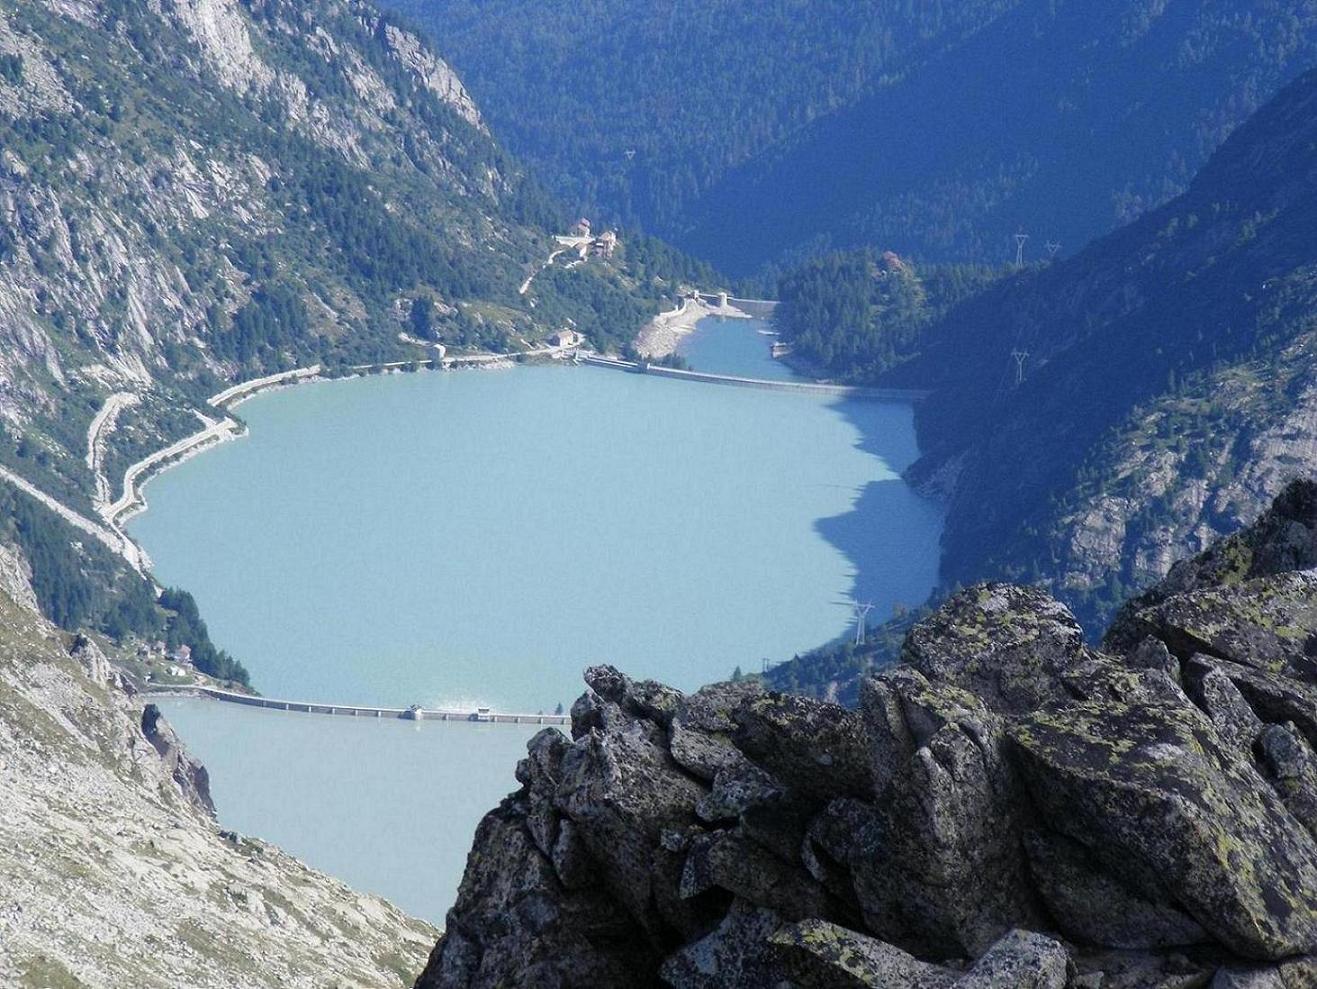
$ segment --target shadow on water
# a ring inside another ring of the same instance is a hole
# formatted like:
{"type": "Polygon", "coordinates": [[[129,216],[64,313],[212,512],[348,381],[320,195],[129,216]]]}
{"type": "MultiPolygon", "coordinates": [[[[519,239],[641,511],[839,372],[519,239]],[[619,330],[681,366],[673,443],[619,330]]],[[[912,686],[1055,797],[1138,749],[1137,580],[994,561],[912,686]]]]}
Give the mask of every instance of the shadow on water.
{"type": "MultiPolygon", "coordinates": [[[[913,492],[900,475],[918,458],[912,408],[908,403],[859,401],[840,398],[827,407],[854,430],[856,448],[888,467],[887,476],[853,490],[852,508],[843,514],[815,519],[814,530],[848,559],[855,574],[847,600],[871,601],[875,606],[868,619],[871,627],[889,618],[895,605],[922,605],[938,583],[942,506],[913,492]]],[[[788,366],[770,356],[771,323],[763,320],[723,319],[709,317],[681,343],[679,352],[698,369],[719,373],[785,380],[799,380],[788,366]]],[[[851,633],[849,626],[838,638],[851,633]]]]}
{"type": "Polygon", "coordinates": [[[912,607],[923,603],[938,582],[939,543],[942,529],[942,507],[935,501],[918,495],[900,476],[919,457],[913,424],[913,409],[907,404],[839,400],[830,407],[857,431],[857,448],[880,460],[890,469],[891,476],[871,482],[856,491],[852,508],[843,514],[817,519],[814,527],[820,535],[847,557],[855,571],[851,598],[876,605],[868,620],[871,627],[889,618],[896,604],[912,607]]]}

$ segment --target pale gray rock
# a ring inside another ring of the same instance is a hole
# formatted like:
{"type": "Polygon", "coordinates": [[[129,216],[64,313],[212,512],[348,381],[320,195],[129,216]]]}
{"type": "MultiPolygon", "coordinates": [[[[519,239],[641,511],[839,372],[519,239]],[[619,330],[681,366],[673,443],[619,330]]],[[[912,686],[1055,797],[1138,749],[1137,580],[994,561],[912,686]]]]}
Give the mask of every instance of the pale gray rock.
{"type": "Polygon", "coordinates": [[[20,606],[34,613],[39,613],[40,609],[31,584],[32,574],[30,566],[19,550],[15,547],[0,543],[0,591],[20,606]]]}
{"type": "Polygon", "coordinates": [[[104,686],[121,683],[121,678],[100,646],[90,636],[81,633],[76,635],[70,649],[70,655],[82,665],[92,682],[104,686]]]}
{"type": "Polygon", "coordinates": [[[1009,730],[1032,798],[1048,826],[1094,848],[1105,861],[1158,876],[1175,901],[1224,945],[1243,956],[1265,960],[1308,951],[1317,945],[1317,846],[1252,768],[1242,764],[1230,753],[1205,717],[1190,704],[1172,705],[1162,701],[1136,701],[1122,707],[1084,703],[1042,712],[1009,730]]]}
{"type": "Polygon", "coordinates": [[[447,918],[445,936],[438,942],[416,989],[455,985],[491,988],[510,985],[544,986],[548,989],[572,989],[584,985],[623,985],[637,971],[656,968],[659,958],[634,920],[599,886],[565,892],[544,854],[532,843],[525,825],[525,800],[510,799],[481,822],[457,899],[447,918]]]}
{"type": "Polygon", "coordinates": [[[711,782],[721,769],[744,766],[748,761],[730,739],[737,726],[733,714],[745,701],[764,692],[756,679],[710,685],[682,699],[672,720],[670,748],[673,758],[687,770],[711,782]]]}
{"type": "Polygon", "coordinates": [[[768,939],[782,926],[783,920],[771,910],[735,900],[718,927],[707,935],[675,952],[664,961],[659,973],[664,985],[677,989],[764,989],[783,985],[785,974],[776,951],[768,939]]]}
{"type": "Polygon", "coordinates": [[[704,822],[713,823],[737,820],[753,807],[780,803],[785,793],[784,789],[770,774],[745,760],[738,766],[721,768],[714,777],[712,788],[696,805],[696,813],[704,822]]]}
{"type": "Polygon", "coordinates": [[[611,666],[591,666],[585,671],[584,678],[588,686],[603,700],[617,705],[627,716],[648,719],[665,728],[669,727],[673,717],[684,698],[680,691],[650,680],[635,681],[611,666]]]}
{"type": "Polygon", "coordinates": [[[212,818],[215,814],[215,807],[210,793],[208,772],[204,765],[190,755],[172,727],[155,704],[146,704],[141,717],[141,730],[144,737],[155,748],[171,777],[187,800],[212,818]]]}
{"type": "Polygon", "coordinates": [[[1259,718],[1266,723],[1293,723],[1310,744],[1317,744],[1317,684],[1284,675],[1269,673],[1228,661],[1210,657],[1196,656],[1192,662],[1204,664],[1223,673],[1235,686],[1259,718]]]}
{"type": "Polygon", "coordinates": [[[1213,667],[1206,657],[1196,655],[1186,664],[1186,686],[1195,703],[1207,713],[1224,742],[1237,750],[1244,759],[1251,759],[1255,742],[1264,725],[1234,683],[1221,671],[1213,667]]]}
{"type": "Polygon", "coordinates": [[[1009,986],[1015,989],[1064,989],[1068,985],[1072,967],[1066,948],[1057,940],[1032,931],[1013,930],[1001,938],[982,955],[965,976],[954,983],[956,989],[996,989],[1009,986]]]}
{"type": "Polygon", "coordinates": [[[1181,656],[1204,653],[1269,673],[1275,673],[1310,681],[1317,679],[1317,660],[1310,653],[1313,641],[1311,630],[1317,626],[1317,571],[1298,571],[1261,577],[1230,586],[1204,587],[1167,599],[1154,606],[1134,613],[1127,622],[1163,639],[1172,651],[1181,656]]]}
{"type": "Polygon", "coordinates": [[[1153,637],[1145,637],[1125,658],[1125,662],[1131,667],[1161,671],[1177,684],[1181,683],[1181,668],[1178,660],[1161,640],[1153,637]]]}
{"type": "Polygon", "coordinates": [[[962,688],[979,697],[988,708],[1006,714],[1026,714],[1046,701],[1066,698],[1062,675],[1079,664],[1086,656],[1082,630],[1071,613],[1041,590],[1002,584],[982,584],[958,593],[928,619],[916,625],[905,641],[901,659],[931,680],[962,688]]]}
{"type": "Polygon", "coordinates": [[[955,972],[924,962],[894,946],[863,934],[816,919],[810,919],[781,927],[769,940],[779,948],[793,985],[806,989],[881,989],[898,986],[914,989],[941,989],[957,984],[955,972]]]}
{"type": "Polygon", "coordinates": [[[593,731],[566,749],[559,768],[561,779],[553,802],[557,810],[574,821],[581,839],[601,868],[606,884],[648,931],[661,926],[653,905],[653,869],[662,831],[696,824],[694,808],[706,791],[683,773],[641,725],[632,723],[621,729],[605,732],[593,731]]]}
{"type": "Polygon", "coordinates": [[[731,738],[740,750],[793,792],[825,801],[839,795],[869,797],[873,789],[867,738],[862,718],[857,712],[834,705],[788,695],[767,693],[747,698],[732,714],[737,726],[731,738]]]}
{"type": "MultiPolygon", "coordinates": [[[[898,670],[879,675],[863,692],[864,711],[873,742],[875,779],[891,774],[889,783],[876,794],[877,838],[872,854],[855,858],[855,883],[868,926],[901,945],[942,957],[976,955],[1013,926],[1038,919],[1034,896],[1026,885],[1022,835],[1022,794],[1017,774],[1002,751],[1004,720],[959,686],[930,681],[916,671],[898,670]]],[[[953,625],[966,604],[953,600],[934,619],[953,625]]]]}
{"type": "Polygon", "coordinates": [[[1292,724],[1269,725],[1260,732],[1257,744],[1264,773],[1271,782],[1292,814],[1312,834],[1317,838],[1317,755],[1292,724]]]}
{"type": "Polygon", "coordinates": [[[1244,967],[1232,966],[1219,969],[1215,974],[1210,984],[1210,989],[1293,989],[1282,977],[1278,969],[1274,967],[1244,967]]]}
{"type": "Polygon", "coordinates": [[[803,868],[792,867],[734,830],[703,835],[692,843],[681,875],[680,894],[685,899],[697,896],[717,887],[745,901],[767,907],[791,920],[814,916],[828,916],[832,913],[826,892],[803,868]]]}
{"type": "Polygon", "coordinates": [[[1203,943],[1211,940],[1202,927],[1171,901],[1152,876],[1144,876],[1144,890],[1131,887],[1103,868],[1082,844],[1058,833],[1034,830],[1027,833],[1025,841],[1033,883],[1051,916],[1065,935],[1078,942],[1121,948],[1162,948],[1203,943]]]}

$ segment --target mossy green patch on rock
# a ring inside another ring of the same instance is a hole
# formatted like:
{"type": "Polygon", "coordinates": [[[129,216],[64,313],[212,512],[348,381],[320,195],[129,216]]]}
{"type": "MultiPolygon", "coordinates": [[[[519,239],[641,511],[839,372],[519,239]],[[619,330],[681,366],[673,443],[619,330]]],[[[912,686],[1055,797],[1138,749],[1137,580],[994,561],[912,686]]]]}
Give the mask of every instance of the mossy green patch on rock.
{"type": "Polygon", "coordinates": [[[38,956],[29,960],[22,969],[21,982],[21,989],[86,989],[86,983],[82,982],[58,960],[44,956],[38,956]]]}

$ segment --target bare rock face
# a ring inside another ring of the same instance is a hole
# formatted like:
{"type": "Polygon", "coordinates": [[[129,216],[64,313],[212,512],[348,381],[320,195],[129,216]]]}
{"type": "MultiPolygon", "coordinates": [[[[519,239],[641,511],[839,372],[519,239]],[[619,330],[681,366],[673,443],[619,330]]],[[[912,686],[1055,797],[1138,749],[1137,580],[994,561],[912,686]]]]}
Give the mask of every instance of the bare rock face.
{"type": "Polygon", "coordinates": [[[845,987],[849,989],[888,985],[912,986],[921,989],[940,989],[956,984],[956,973],[923,962],[894,946],[816,919],[782,926],[769,939],[778,948],[783,960],[782,966],[789,974],[793,984],[805,987],[845,987]]]}
{"type": "Polygon", "coordinates": [[[178,736],[156,705],[148,703],[142,712],[141,727],[143,735],[159,754],[168,772],[187,800],[213,818],[215,810],[209,787],[209,775],[206,767],[187,752],[178,736]]]}
{"type": "Polygon", "coordinates": [[[1018,773],[1006,760],[1003,747],[1005,720],[967,690],[929,679],[910,669],[898,669],[878,676],[864,686],[863,703],[870,724],[882,725],[874,734],[875,777],[883,782],[874,791],[876,833],[881,835],[871,854],[859,857],[852,870],[868,924],[906,947],[934,957],[973,957],[1018,923],[1040,920],[1034,896],[1025,883],[1018,773]],[[974,884],[961,884],[962,877],[977,876],[974,884]]]}
{"type": "Polygon", "coordinates": [[[1205,943],[1211,939],[1191,917],[1173,903],[1162,886],[1144,879],[1122,880],[1106,869],[1083,844],[1056,832],[1040,828],[1025,835],[1030,874],[1050,916],[1056,918],[1063,934],[1076,941],[1132,949],[1162,948],[1205,943]]]}
{"type": "Polygon", "coordinates": [[[660,959],[636,923],[605,892],[597,888],[565,890],[553,863],[536,845],[527,826],[527,801],[512,798],[482,821],[447,931],[420,984],[485,986],[530,985],[568,989],[573,986],[622,984],[631,973],[655,967],[660,959]]]}
{"type": "Polygon", "coordinates": [[[987,584],[959,593],[909,634],[901,664],[865,682],[859,711],[763,691],[755,684],[718,684],[689,695],[600,666],[586,673],[589,690],[573,708],[572,740],[551,731],[537,736],[517,774],[524,787],[485,819],[458,900],[419,987],[610,984],[709,987],[919,986],[1149,989],[1153,987],[1310,985],[1317,974],[1317,674],[1309,657],[1317,638],[1317,582],[1313,576],[1317,488],[1299,485],[1254,527],[1186,564],[1124,612],[1099,651],[1088,646],[1071,614],[1038,590],[987,584]]]}
{"type": "MultiPolygon", "coordinates": [[[[1228,586],[1248,579],[1304,570],[1317,566],[1317,481],[1299,479],[1287,485],[1268,509],[1250,526],[1218,542],[1203,553],[1176,563],[1162,581],[1132,601],[1124,610],[1127,615],[1176,595],[1189,593],[1199,588],[1228,586]]],[[[1121,621],[1115,621],[1112,628],[1113,633],[1121,629],[1121,621]]]]}
{"type": "Polygon", "coordinates": [[[1253,579],[1229,586],[1201,588],[1170,598],[1127,617],[1127,625],[1161,638],[1175,654],[1204,653],[1272,673],[1280,673],[1310,682],[1317,673],[1317,639],[1313,639],[1311,630],[1317,626],[1317,571],[1306,570],[1253,579]]]}
{"type": "Polygon", "coordinates": [[[0,543],[0,590],[20,606],[34,613],[39,613],[40,608],[31,585],[32,574],[30,565],[16,548],[0,543]]]}
{"type": "Polygon", "coordinates": [[[1020,989],[1063,989],[1070,984],[1072,967],[1067,949],[1055,939],[1031,931],[1013,930],[995,943],[976,963],[966,976],[955,983],[956,989],[991,989],[995,987],[1010,986],[1020,989]]]}

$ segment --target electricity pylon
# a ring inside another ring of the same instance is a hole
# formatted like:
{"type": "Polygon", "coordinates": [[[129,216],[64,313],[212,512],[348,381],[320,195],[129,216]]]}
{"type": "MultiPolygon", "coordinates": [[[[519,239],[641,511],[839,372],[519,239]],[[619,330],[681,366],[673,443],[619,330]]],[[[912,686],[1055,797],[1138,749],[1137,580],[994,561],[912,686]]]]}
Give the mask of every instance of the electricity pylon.
{"type": "Polygon", "coordinates": [[[1021,267],[1023,264],[1023,252],[1025,244],[1029,238],[1029,235],[1022,232],[1014,235],[1017,245],[1016,267],[1021,267]]]}
{"type": "Polygon", "coordinates": [[[856,629],[855,642],[856,646],[864,644],[866,635],[867,615],[874,608],[874,603],[854,601],[853,607],[856,618],[856,629]]]}
{"type": "Polygon", "coordinates": [[[1016,362],[1016,386],[1018,387],[1024,381],[1025,363],[1029,356],[1028,350],[1020,350],[1018,349],[1011,352],[1011,356],[1016,362]]]}

